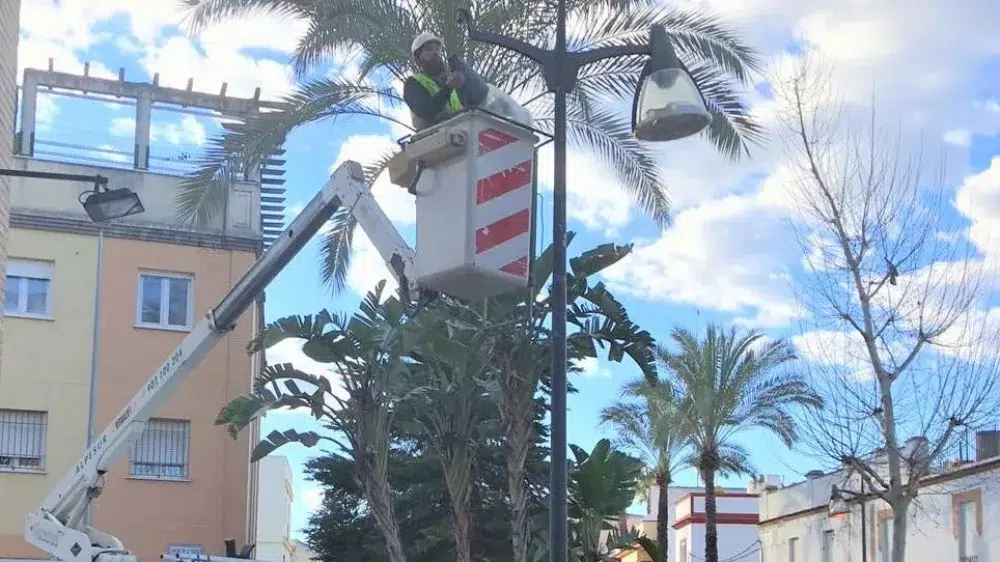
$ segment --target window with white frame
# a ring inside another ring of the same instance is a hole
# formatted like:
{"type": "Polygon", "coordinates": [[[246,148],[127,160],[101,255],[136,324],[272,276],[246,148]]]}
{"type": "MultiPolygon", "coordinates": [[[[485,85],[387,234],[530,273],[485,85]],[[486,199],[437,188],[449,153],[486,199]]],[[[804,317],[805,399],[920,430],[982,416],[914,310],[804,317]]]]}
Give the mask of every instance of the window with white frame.
{"type": "Polygon", "coordinates": [[[47,262],[20,260],[11,260],[6,263],[5,300],[5,314],[11,316],[46,318],[51,317],[51,298],[52,264],[47,262]]]}
{"type": "Polygon", "coordinates": [[[145,327],[185,329],[190,327],[191,313],[193,300],[192,287],[192,277],[182,275],[150,273],[141,273],[139,277],[137,312],[137,325],[145,327]]]}
{"type": "Polygon", "coordinates": [[[797,537],[793,537],[788,539],[788,562],[796,562],[797,558],[796,559],[798,539],[797,537]]]}
{"type": "Polygon", "coordinates": [[[679,562],[688,562],[688,554],[687,539],[681,539],[679,543],[679,562]]]}
{"type": "Polygon", "coordinates": [[[190,421],[185,420],[170,420],[153,418],[148,421],[142,434],[133,447],[130,465],[130,476],[137,478],[171,480],[185,480],[189,476],[190,421]]]}
{"type": "Polygon", "coordinates": [[[44,471],[45,464],[47,413],[42,411],[36,411],[5,409],[0,409],[0,471],[13,471],[36,472],[44,471]]]}

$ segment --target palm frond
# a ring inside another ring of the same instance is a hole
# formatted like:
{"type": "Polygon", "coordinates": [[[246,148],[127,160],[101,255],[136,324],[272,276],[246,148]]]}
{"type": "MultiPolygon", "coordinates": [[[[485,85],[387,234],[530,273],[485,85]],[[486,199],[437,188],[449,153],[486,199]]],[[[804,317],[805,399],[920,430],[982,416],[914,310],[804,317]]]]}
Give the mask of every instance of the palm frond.
{"type": "Polygon", "coordinates": [[[261,14],[298,18],[308,18],[321,0],[176,0],[182,11],[188,12],[184,19],[190,32],[196,34],[208,26],[225,20],[261,14]]]}
{"type": "Polygon", "coordinates": [[[748,108],[729,79],[716,67],[701,63],[688,69],[692,77],[702,93],[713,119],[705,133],[711,141],[722,154],[733,160],[739,159],[742,154],[750,155],[750,144],[761,144],[765,141],[764,128],[753,119],[748,108]]]}
{"type": "MultiPolygon", "coordinates": [[[[321,281],[330,287],[335,294],[345,290],[352,259],[352,252],[354,236],[357,226],[357,221],[351,209],[338,209],[329,222],[329,228],[324,237],[320,248],[321,268],[321,281]]],[[[369,185],[373,185],[388,165],[389,160],[399,151],[398,147],[388,150],[363,168],[369,185]]]]}
{"type": "Polygon", "coordinates": [[[306,82],[282,100],[282,109],[248,118],[244,123],[231,125],[220,135],[209,140],[207,149],[194,160],[198,168],[189,174],[181,184],[177,197],[177,217],[181,222],[205,224],[222,214],[231,182],[244,178],[283,143],[288,134],[299,126],[325,118],[335,118],[343,112],[366,112],[371,109],[365,102],[373,98],[398,102],[398,95],[388,89],[337,79],[322,78],[306,82]]]}
{"type": "MultiPolygon", "coordinates": [[[[648,147],[633,137],[630,121],[607,108],[596,108],[591,111],[588,119],[584,119],[580,111],[570,108],[567,124],[567,138],[577,147],[583,150],[591,151],[613,170],[622,187],[648,216],[660,226],[666,225],[670,219],[670,204],[661,180],[660,169],[648,147]]],[[[536,124],[541,129],[552,129],[553,117],[538,118],[536,124]]]]}

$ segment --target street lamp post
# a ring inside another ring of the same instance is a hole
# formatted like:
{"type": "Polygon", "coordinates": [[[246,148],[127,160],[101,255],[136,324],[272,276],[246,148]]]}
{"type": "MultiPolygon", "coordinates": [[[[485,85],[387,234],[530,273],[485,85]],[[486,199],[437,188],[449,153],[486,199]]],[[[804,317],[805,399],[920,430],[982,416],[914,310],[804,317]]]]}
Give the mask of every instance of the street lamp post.
{"type": "Polygon", "coordinates": [[[501,46],[530,58],[540,65],[548,90],[554,94],[554,172],[553,191],[552,350],[551,397],[550,562],[566,562],[568,558],[567,433],[567,344],[566,321],[567,297],[566,277],[567,193],[566,179],[567,127],[567,95],[575,86],[580,68],[589,64],[610,58],[645,55],[650,57],[640,75],[640,87],[633,102],[632,123],[634,134],[640,141],[667,141],[694,135],[708,126],[712,118],[696,85],[677,57],[663,26],[651,27],[649,44],[605,46],[584,51],[567,52],[567,12],[565,0],[557,2],[556,41],[554,50],[542,49],[520,40],[489,31],[473,29],[471,14],[466,10],[459,10],[459,22],[467,25],[470,40],[501,46]]]}
{"type": "Polygon", "coordinates": [[[867,562],[866,518],[865,497],[866,497],[864,480],[862,477],[860,492],[856,492],[837,487],[836,485],[832,486],[829,506],[830,516],[845,514],[849,512],[849,508],[847,504],[848,500],[858,500],[861,512],[860,518],[861,532],[861,562],[867,562]]]}

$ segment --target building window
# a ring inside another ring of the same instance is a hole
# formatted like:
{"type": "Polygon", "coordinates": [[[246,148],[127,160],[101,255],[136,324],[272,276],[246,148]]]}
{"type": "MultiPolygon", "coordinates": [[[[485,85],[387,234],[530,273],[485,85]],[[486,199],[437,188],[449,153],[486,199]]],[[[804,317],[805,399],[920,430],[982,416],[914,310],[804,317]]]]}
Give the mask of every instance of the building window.
{"type": "Polygon", "coordinates": [[[833,544],[834,534],[832,530],[825,530],[823,533],[822,549],[821,553],[823,562],[833,562],[833,544]]]}
{"type": "Polygon", "coordinates": [[[142,273],[139,277],[137,324],[144,327],[175,329],[186,329],[190,327],[191,312],[193,300],[191,287],[193,281],[189,276],[142,273]]]}
{"type": "Polygon", "coordinates": [[[891,548],[893,537],[893,522],[891,514],[881,519],[879,524],[880,544],[880,551],[879,562],[891,562],[891,548]]]}
{"type": "Polygon", "coordinates": [[[184,480],[188,478],[189,464],[190,422],[185,420],[154,419],[149,420],[142,434],[133,447],[130,465],[130,476],[137,478],[171,480],[184,480]]]}
{"type": "Polygon", "coordinates": [[[35,261],[10,260],[6,265],[5,298],[5,314],[11,316],[42,318],[51,318],[51,293],[52,267],[50,263],[35,261]]]}
{"type": "Polygon", "coordinates": [[[788,562],[796,562],[797,560],[796,556],[797,552],[797,545],[798,541],[797,537],[793,537],[788,540],[788,562]]]}
{"type": "Polygon", "coordinates": [[[686,539],[681,539],[679,543],[679,562],[688,562],[687,541],[686,539]]]}
{"type": "Polygon", "coordinates": [[[977,507],[975,501],[963,501],[958,504],[957,511],[959,562],[978,562],[978,558],[975,547],[977,517],[976,512],[977,507]]]}
{"type": "Polygon", "coordinates": [[[46,444],[47,413],[39,411],[0,409],[0,471],[37,472],[44,471],[44,464],[46,444]]]}

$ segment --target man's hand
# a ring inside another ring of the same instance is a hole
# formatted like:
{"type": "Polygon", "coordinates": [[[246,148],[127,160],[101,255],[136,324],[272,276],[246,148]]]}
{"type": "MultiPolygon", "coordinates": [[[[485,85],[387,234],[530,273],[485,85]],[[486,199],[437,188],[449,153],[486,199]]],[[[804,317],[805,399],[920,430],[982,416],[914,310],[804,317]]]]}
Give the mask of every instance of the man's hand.
{"type": "Polygon", "coordinates": [[[454,89],[457,88],[461,88],[465,83],[465,78],[463,73],[459,71],[455,71],[448,74],[445,85],[450,88],[454,89]]]}

